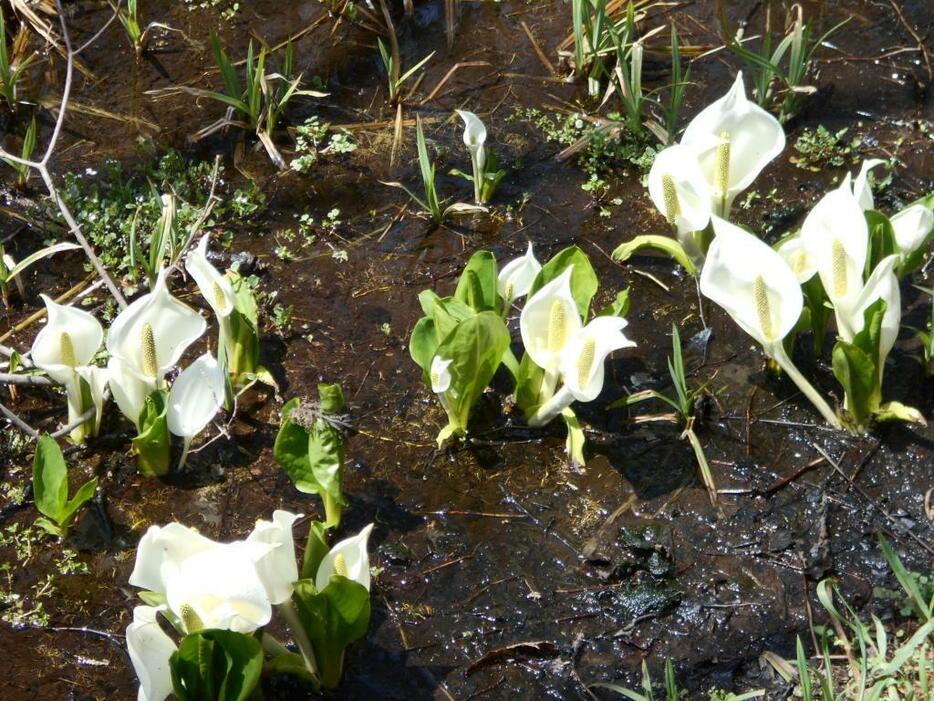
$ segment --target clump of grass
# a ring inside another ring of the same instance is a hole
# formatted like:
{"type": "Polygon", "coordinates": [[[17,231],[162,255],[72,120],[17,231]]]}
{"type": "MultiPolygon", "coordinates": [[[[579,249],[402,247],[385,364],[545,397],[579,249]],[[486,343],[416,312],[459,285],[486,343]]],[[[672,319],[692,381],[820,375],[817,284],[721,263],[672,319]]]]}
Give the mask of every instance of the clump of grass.
{"type": "Polygon", "coordinates": [[[162,194],[170,194],[173,200],[174,213],[170,225],[178,232],[188,232],[199,220],[202,227],[211,227],[231,216],[242,217],[247,214],[261,211],[263,204],[262,193],[254,189],[238,191],[230,198],[216,202],[206,218],[205,210],[209,205],[211,187],[215,171],[212,162],[188,160],[176,151],[169,151],[154,163],[146,162],[127,172],[116,159],[105,159],[101,172],[69,173],[65,175],[61,195],[99,254],[106,268],[130,287],[147,278],[147,267],[151,267],[149,255],[152,248],[166,250],[175,234],[163,235],[166,224],[162,194]]]}
{"type": "Polygon", "coordinates": [[[815,129],[804,129],[793,145],[798,154],[790,159],[797,167],[814,172],[818,172],[826,166],[841,167],[855,160],[858,149],[862,142],[862,138],[858,136],[846,138],[848,127],[832,132],[822,125],[818,125],[815,129]]]}

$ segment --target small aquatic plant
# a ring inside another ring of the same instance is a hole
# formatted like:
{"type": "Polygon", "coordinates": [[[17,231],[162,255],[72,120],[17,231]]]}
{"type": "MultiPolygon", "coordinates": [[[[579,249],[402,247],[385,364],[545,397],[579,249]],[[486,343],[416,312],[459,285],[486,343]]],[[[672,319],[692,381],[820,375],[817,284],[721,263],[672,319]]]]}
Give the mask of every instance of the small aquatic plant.
{"type": "Polygon", "coordinates": [[[0,7],[0,95],[4,100],[10,110],[15,111],[19,105],[19,84],[26,71],[35,59],[34,53],[23,58],[16,55],[16,46],[18,42],[14,43],[14,50],[12,54],[7,42],[7,31],[4,11],[0,7]]]}
{"type": "Polygon", "coordinates": [[[405,82],[419,71],[433,57],[435,52],[431,52],[406,71],[402,72],[401,60],[393,36],[392,51],[388,50],[382,39],[378,37],[377,41],[381,59],[387,74],[389,102],[394,105],[400,102],[402,95],[402,88],[405,82]]]}
{"type": "Polygon", "coordinates": [[[470,155],[472,170],[472,174],[468,175],[457,169],[452,170],[450,174],[460,176],[471,182],[474,187],[474,197],[476,205],[483,205],[491,199],[499,183],[506,174],[506,171],[498,168],[498,160],[492,150],[486,147],[487,131],[485,126],[478,116],[471,112],[463,110],[455,110],[464,122],[463,141],[470,155]]]}
{"type": "Polygon", "coordinates": [[[369,597],[370,577],[367,541],[373,525],[329,548],[320,524],[312,524],[302,566],[297,566],[292,529],[300,515],[277,509],[270,521],[260,520],[245,539],[227,543],[218,543],[179,523],[150,527],[140,542],[130,584],[144,590],[126,634],[128,652],[140,682],[140,699],[161,701],[173,692],[177,698],[214,698],[209,689],[226,689],[226,698],[246,699],[257,691],[261,673],[273,671],[291,673],[315,687],[336,688],[342,674],[346,647],[367,633],[370,611],[369,597]],[[291,629],[301,654],[292,653],[265,630],[277,610],[291,629]],[[160,627],[160,617],[176,632],[178,643],[160,627]]]}
{"type": "Polygon", "coordinates": [[[504,365],[515,383],[515,400],[531,426],[543,426],[561,415],[570,430],[566,450],[573,461],[583,464],[584,434],[570,405],[575,401],[592,402],[603,390],[605,359],[612,351],[634,345],[622,332],[629,297],[623,292],[618,301],[585,324],[590,302],[597,289],[597,278],[585,254],[576,247],[565,249],[543,266],[535,259],[531,246],[525,255],[506,264],[500,272],[493,254],[483,250],[471,256],[452,297],[442,298],[428,289],[418,296],[425,316],[417,322],[410,340],[410,353],[423,372],[424,381],[437,396],[448,417],[448,424],[438,435],[439,445],[449,437],[466,435],[473,407],[500,367],[504,365]],[[520,334],[525,352],[520,362],[510,349],[511,335],[504,321],[515,300],[528,295],[520,315],[520,334]]]}

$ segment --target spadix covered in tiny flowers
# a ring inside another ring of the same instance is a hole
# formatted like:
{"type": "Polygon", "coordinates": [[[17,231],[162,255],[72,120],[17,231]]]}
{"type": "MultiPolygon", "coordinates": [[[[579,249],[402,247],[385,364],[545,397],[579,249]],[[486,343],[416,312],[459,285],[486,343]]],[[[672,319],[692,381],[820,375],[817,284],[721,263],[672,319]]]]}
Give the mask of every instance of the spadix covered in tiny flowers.
{"type": "Polygon", "coordinates": [[[106,384],[106,377],[101,369],[90,365],[103,342],[103,329],[95,317],[89,313],[71,306],[57,304],[46,295],[41,294],[48,316],[47,322],[36,337],[31,350],[31,355],[34,365],[47,373],[50,378],[64,386],[67,395],[68,413],[68,423],[72,424],[92,407],[96,409],[94,418],[75,427],[71,433],[71,439],[76,443],[82,443],[88,434],[96,435],[99,429],[106,384]]]}
{"type": "Polygon", "coordinates": [[[163,388],[165,374],[176,365],[188,347],[204,333],[207,324],[200,314],[171,295],[168,289],[165,270],[159,272],[154,289],[133,302],[117,316],[109,330],[106,344],[111,356],[111,386],[114,398],[124,415],[138,425],[144,399],[154,391],[163,388]]]}
{"type": "Polygon", "coordinates": [[[798,279],[792,269],[781,255],[755,236],[715,216],[712,223],[715,233],[700,279],[700,292],[725,310],[742,329],[759,343],[767,355],[773,358],[818,410],[830,425],[839,428],[840,423],[834,411],[797,369],[786,352],[782,342],[797,324],[803,308],[803,297],[798,279]]]}

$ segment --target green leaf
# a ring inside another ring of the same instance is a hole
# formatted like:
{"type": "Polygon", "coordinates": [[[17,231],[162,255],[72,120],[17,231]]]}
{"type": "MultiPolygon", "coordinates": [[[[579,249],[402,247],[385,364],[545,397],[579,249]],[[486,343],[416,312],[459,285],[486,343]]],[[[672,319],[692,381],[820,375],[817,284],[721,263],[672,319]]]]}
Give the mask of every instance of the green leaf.
{"type": "Polygon", "coordinates": [[[458,434],[466,433],[471,410],[492,379],[510,342],[509,332],[499,314],[487,311],[461,321],[439,346],[436,355],[450,361],[451,385],[445,395],[448,405],[449,431],[458,434]]]}
{"type": "Polygon", "coordinates": [[[416,324],[410,337],[409,348],[410,355],[414,361],[422,370],[423,380],[430,385],[429,371],[431,363],[439,344],[433,319],[423,316],[416,324]]]}
{"type": "Polygon", "coordinates": [[[250,377],[261,380],[264,384],[269,384],[269,373],[262,368],[259,361],[260,352],[256,302],[252,289],[237,272],[230,270],[224,275],[230,280],[234,295],[234,309],[226,321],[229,331],[229,343],[222,332],[219,354],[226,353],[228,370],[234,386],[239,387],[248,383],[250,377]]]}
{"type": "Polygon", "coordinates": [[[147,476],[162,476],[169,472],[171,465],[171,441],[166,418],[167,391],[163,390],[156,390],[147,397],[139,419],[139,433],[132,441],[133,448],[138,457],[138,466],[141,473],[147,476]]]}
{"type": "Polygon", "coordinates": [[[571,246],[561,251],[557,254],[544,265],[533,283],[528,296],[530,298],[547,283],[556,278],[569,266],[574,265],[571,277],[571,292],[582,318],[587,319],[590,302],[598,288],[598,282],[596,274],[587,255],[578,246],[571,246]]]}
{"type": "Polygon", "coordinates": [[[622,262],[627,260],[638,251],[644,248],[654,248],[667,254],[685,269],[692,276],[698,275],[697,268],[680,243],[676,240],[667,236],[653,235],[640,235],[627,242],[621,244],[610,254],[614,260],[622,262]]]}
{"type": "Polygon", "coordinates": [[[623,318],[628,315],[630,308],[630,288],[626,287],[623,291],[618,292],[614,300],[597,314],[597,316],[617,316],[623,318]]]}
{"type": "Polygon", "coordinates": [[[542,382],[544,377],[544,370],[532,361],[528,353],[524,353],[519,365],[516,382],[515,398],[517,406],[522,410],[527,417],[531,416],[541,403],[540,395],[542,382]]]}
{"type": "Polygon", "coordinates": [[[96,492],[99,480],[96,476],[80,487],[74,497],[66,503],[61,523],[66,526],[71,524],[77,511],[85,504],[93,498],[96,492]]]}
{"type": "Polygon", "coordinates": [[[308,579],[313,582],[321,562],[330,550],[327,541],[327,527],[325,523],[317,521],[313,521],[310,525],[302,566],[301,575],[302,579],[308,579]]]}
{"type": "Polygon", "coordinates": [[[928,425],[923,415],[919,410],[915,408],[896,401],[892,401],[882,404],[873,416],[874,421],[879,423],[894,422],[915,423],[924,426],[928,425]]]}
{"type": "Polygon", "coordinates": [[[341,679],[346,648],[354,642],[364,637],[368,629],[371,610],[369,591],[361,584],[339,575],[333,575],[328,585],[320,592],[316,591],[313,580],[307,579],[299,580],[295,585],[293,598],[300,621],[312,644],[324,687],[332,689],[337,687],[341,679]]]}
{"type": "Polygon", "coordinates": [[[433,314],[434,308],[440,297],[433,291],[427,288],[418,294],[418,299],[423,312],[426,316],[431,317],[433,314]]]}
{"type": "Polygon", "coordinates": [[[498,304],[497,281],[498,269],[496,259],[490,251],[478,251],[469,260],[459,280],[455,293],[455,298],[472,308],[475,312],[490,311],[498,312],[498,304]]]}
{"type": "MultiPolygon", "coordinates": [[[[298,398],[289,401],[283,408],[283,420],[274,445],[274,456],[300,492],[317,494],[322,497],[327,515],[327,526],[335,526],[339,523],[340,507],[346,503],[342,494],[342,473],[345,454],[344,439],[340,431],[320,416],[315,416],[307,428],[308,417],[301,423],[293,420],[292,414],[300,405],[298,398]]],[[[327,413],[336,413],[344,408],[343,395],[338,385],[319,385],[320,409],[327,412],[325,406],[335,410],[327,413]]]]}
{"type": "Polygon", "coordinates": [[[432,318],[434,322],[437,340],[439,344],[447,337],[460,322],[475,315],[474,310],[459,300],[453,297],[438,299],[432,311],[432,318]]]}
{"type": "Polygon", "coordinates": [[[225,630],[203,630],[187,635],[182,641],[170,660],[173,688],[177,701],[246,701],[259,691],[259,683],[263,665],[263,653],[261,645],[253,636],[225,630]]]}
{"type": "Polygon", "coordinates": [[[883,258],[899,252],[896,242],[894,230],[888,217],[876,210],[866,210],[864,214],[869,232],[869,243],[868,254],[866,260],[865,275],[867,278],[883,258]]]}
{"type": "Polygon", "coordinates": [[[847,408],[857,427],[862,428],[866,426],[870,417],[879,410],[881,402],[881,376],[883,368],[879,367],[879,346],[881,334],[881,327],[887,305],[883,299],[879,299],[864,311],[864,327],[853,339],[851,344],[839,339],[834,348],[832,356],[834,374],[843,387],[847,398],[847,408]]]}
{"type": "Polygon", "coordinates": [[[56,441],[48,435],[41,435],[38,440],[33,463],[33,488],[35,503],[38,511],[56,523],[62,523],[68,496],[68,482],[67,467],[61,450],[56,441]]]}

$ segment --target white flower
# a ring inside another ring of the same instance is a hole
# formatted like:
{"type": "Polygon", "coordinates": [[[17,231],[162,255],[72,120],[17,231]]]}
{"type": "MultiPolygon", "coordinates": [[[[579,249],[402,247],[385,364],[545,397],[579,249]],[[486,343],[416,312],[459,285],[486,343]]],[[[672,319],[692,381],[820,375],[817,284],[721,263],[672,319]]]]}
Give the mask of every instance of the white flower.
{"type": "Polygon", "coordinates": [[[458,115],[462,118],[464,125],[463,140],[468,149],[477,168],[482,172],[485,164],[485,143],[487,136],[487,131],[485,126],[478,116],[472,112],[464,110],[455,110],[458,115]]]}
{"type": "Polygon", "coordinates": [[[709,222],[713,197],[705,175],[700,166],[697,152],[688,146],[680,145],[673,145],[661,151],[654,160],[648,177],[649,194],[656,208],[671,226],[676,229],[680,240],[684,239],[688,234],[705,229],[709,222]]]}
{"type": "Polygon", "coordinates": [[[533,362],[547,372],[558,373],[562,350],[569,340],[582,328],[583,324],[575,301],[571,293],[570,283],[573,266],[568,266],[560,275],[546,284],[527,300],[520,316],[520,331],[525,350],[533,362]]]}
{"type": "Polygon", "coordinates": [[[431,390],[437,394],[442,394],[450,388],[452,378],[449,368],[453,361],[436,355],[433,359],[430,370],[431,390]]]}
{"type": "Polygon", "coordinates": [[[934,228],[934,210],[920,202],[904,208],[890,219],[901,260],[903,261],[923,245],[934,228]]]}
{"type": "Polygon", "coordinates": [[[881,384],[882,370],[886,357],[893,347],[899,332],[901,316],[901,300],[898,279],[894,272],[894,268],[898,260],[898,255],[891,255],[880,261],[859,293],[851,309],[838,315],[838,330],[842,338],[847,342],[852,342],[854,336],[863,330],[865,323],[865,311],[880,299],[885,300],[886,308],[881,325],[877,366],[880,370],[879,379],[881,384]]]}
{"type": "MultiPolygon", "coordinates": [[[[868,175],[872,168],[874,168],[885,163],[885,161],[880,159],[870,159],[862,162],[860,170],[855,179],[852,180],[851,189],[852,193],[863,210],[869,210],[874,209],[874,200],[872,191],[868,181],[868,175]]],[[[850,183],[850,175],[848,172],[843,180],[847,183],[850,183]]]]}
{"type": "MultiPolygon", "coordinates": [[[[67,398],[69,423],[74,423],[91,407],[84,404],[81,379],[85,378],[95,381],[90,387],[93,405],[97,410],[95,418],[91,423],[91,433],[96,434],[99,427],[106,383],[88,366],[103,342],[103,329],[94,316],[87,312],[73,307],[58,304],[42,293],[41,297],[47,309],[47,323],[38,333],[32,347],[31,354],[34,364],[48,374],[51,378],[65,387],[67,398]]],[[[87,423],[74,428],[71,434],[72,440],[77,443],[83,442],[87,429],[87,423]]]]}
{"type": "Polygon", "coordinates": [[[255,563],[257,572],[265,588],[270,601],[274,605],[281,604],[289,600],[292,594],[294,582],[298,580],[299,576],[294,549],[293,528],[295,521],[302,516],[282,510],[273,511],[272,521],[259,520],[251,533],[247,538],[247,542],[272,546],[272,550],[255,563]]]}
{"type": "Polygon", "coordinates": [[[322,591],[328,584],[332,575],[339,574],[362,585],[369,591],[370,587],[370,569],[367,542],[373,528],[373,524],[369,524],[356,535],[341,541],[334,545],[320,563],[315,578],[315,586],[318,591],[322,591]]]}
{"type": "Polygon", "coordinates": [[[545,426],[574,401],[587,402],[593,401],[602,392],[604,381],[604,364],[607,357],[612,351],[637,345],[621,332],[628,322],[617,316],[601,316],[594,319],[574,334],[565,345],[561,353],[560,364],[560,376],[564,385],[550,398],[546,400],[529,420],[529,426],[545,426]]]}
{"type": "Polygon", "coordinates": [[[812,278],[817,272],[817,265],[807,246],[800,236],[793,236],[784,240],[778,247],[778,252],[793,271],[799,283],[803,284],[812,278]]]}
{"type": "Polygon", "coordinates": [[[107,370],[108,383],[115,402],[120,410],[138,429],[140,416],[147,397],[156,389],[156,380],[152,378],[147,379],[130,370],[128,365],[115,356],[111,356],[108,361],[107,370]]]}
{"type": "Polygon", "coordinates": [[[229,316],[234,309],[235,301],[234,293],[230,281],[215,268],[209,261],[207,257],[207,248],[209,240],[209,234],[205,234],[200,240],[198,246],[186,256],[185,265],[186,269],[198,286],[201,293],[219,319],[229,316]]]}
{"type": "Polygon", "coordinates": [[[868,253],[868,229],[862,208],[845,180],[841,186],[825,195],[805,218],[800,235],[803,243],[815,265],[826,293],[836,310],[845,312],[851,308],[862,287],[864,270],[868,253]]]}
{"type": "Polygon", "coordinates": [[[205,330],[206,322],[198,313],[171,295],[168,291],[165,270],[159,273],[153,292],[139,298],[122,311],[114,321],[108,333],[107,350],[124,364],[125,371],[134,373],[142,379],[151,380],[158,385],[168,370],[175,366],[184,352],[205,330]]]}
{"type": "Polygon", "coordinates": [[[701,111],[686,127],[681,143],[697,151],[699,163],[713,198],[712,207],[722,217],[726,217],[733,199],[750,185],[767,164],[785,148],[785,134],[779,122],[770,114],[746,98],[741,71],[728,93],[701,111]]]}
{"type": "Polygon", "coordinates": [[[715,216],[712,218],[715,234],[700,279],[700,292],[724,309],[743,330],[761,344],[765,353],[775,359],[789,377],[808,398],[832,427],[839,428],[840,422],[833,410],[796,368],[784,349],[783,340],[797,323],[803,308],[803,296],[796,275],[780,254],[755,236],[715,216]]]}
{"type": "Polygon", "coordinates": [[[206,353],[198,358],[182,372],[174,382],[168,397],[166,417],[169,431],[173,434],[182,437],[187,442],[203,430],[214,417],[224,402],[226,389],[226,375],[211,353],[206,353]]]}
{"type": "Polygon", "coordinates": [[[164,607],[141,606],[134,608],[133,620],[126,629],[126,637],[128,652],[133,666],[140,683],[138,694],[138,701],[162,701],[173,692],[170,664],[171,655],[177,650],[175,643],[159,626],[157,614],[164,607]]]}
{"type": "Polygon", "coordinates": [[[507,307],[511,302],[528,294],[534,281],[541,269],[541,265],[534,255],[532,243],[530,241],[525,255],[510,261],[500,270],[497,281],[498,293],[504,300],[507,307]]]}

